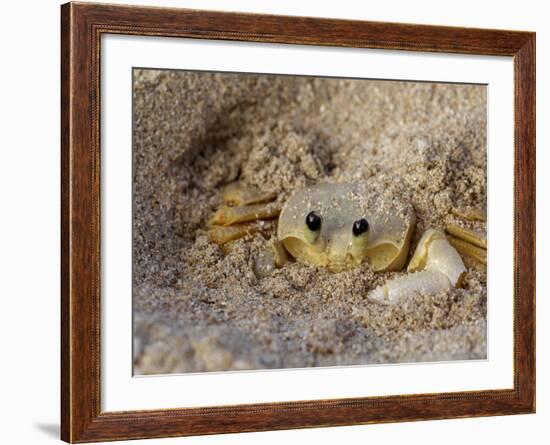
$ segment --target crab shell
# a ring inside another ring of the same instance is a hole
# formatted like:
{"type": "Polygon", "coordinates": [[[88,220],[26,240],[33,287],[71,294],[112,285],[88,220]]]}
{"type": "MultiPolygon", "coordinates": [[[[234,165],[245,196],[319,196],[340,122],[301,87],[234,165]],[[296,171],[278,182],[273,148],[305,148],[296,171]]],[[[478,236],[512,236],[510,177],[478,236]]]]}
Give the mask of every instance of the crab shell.
{"type": "Polygon", "coordinates": [[[415,214],[411,206],[398,200],[386,190],[377,189],[375,183],[360,182],[356,183],[326,183],[303,189],[297,192],[286,202],[281,211],[278,224],[278,238],[292,256],[301,262],[338,271],[358,266],[368,257],[372,269],[378,271],[400,270],[404,265],[408,255],[410,240],[415,226],[415,214]],[[313,234],[306,225],[306,217],[310,211],[315,211],[321,218],[322,222],[320,230],[313,234]],[[361,237],[354,236],[352,230],[354,222],[364,217],[368,222],[368,231],[361,237]]]}

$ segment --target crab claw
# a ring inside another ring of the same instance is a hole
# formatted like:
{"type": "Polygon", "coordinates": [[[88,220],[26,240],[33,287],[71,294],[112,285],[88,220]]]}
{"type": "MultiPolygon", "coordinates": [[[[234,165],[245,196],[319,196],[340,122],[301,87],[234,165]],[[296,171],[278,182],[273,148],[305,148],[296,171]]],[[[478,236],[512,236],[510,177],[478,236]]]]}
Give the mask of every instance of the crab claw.
{"type": "Polygon", "coordinates": [[[368,299],[375,302],[385,304],[394,304],[417,293],[428,294],[434,294],[440,291],[451,287],[450,281],[444,273],[437,271],[426,270],[395,278],[376,288],[367,295],[368,299]]]}
{"type": "Polygon", "coordinates": [[[430,229],[425,232],[418,244],[407,270],[409,274],[389,280],[383,285],[376,288],[367,295],[367,299],[384,304],[394,304],[417,293],[432,294],[453,287],[460,287],[464,278],[466,269],[460,256],[453,246],[449,243],[444,234],[438,230],[430,229]]]}

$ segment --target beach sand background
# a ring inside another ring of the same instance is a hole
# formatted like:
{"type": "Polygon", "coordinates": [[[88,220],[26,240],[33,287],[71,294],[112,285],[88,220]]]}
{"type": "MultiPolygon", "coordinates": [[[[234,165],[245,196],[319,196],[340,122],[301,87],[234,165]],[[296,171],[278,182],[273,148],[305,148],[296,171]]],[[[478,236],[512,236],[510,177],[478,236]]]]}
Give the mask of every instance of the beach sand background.
{"type": "Polygon", "coordinates": [[[228,255],[207,239],[207,221],[220,203],[222,187],[236,180],[276,193],[282,203],[294,191],[322,180],[343,181],[369,180],[394,189],[416,209],[417,223],[412,248],[427,228],[443,228],[448,221],[479,229],[479,224],[461,221],[451,214],[452,207],[486,207],[486,86],[471,85],[134,69],[133,112],[133,236],[134,374],[156,374],[256,369],[478,359],[486,359],[486,271],[469,263],[464,287],[430,295],[417,295],[397,306],[384,306],[366,300],[367,291],[402,272],[373,273],[367,263],[353,270],[336,273],[291,262],[264,279],[256,277],[252,266],[269,239],[260,233],[235,242],[228,255]]]}

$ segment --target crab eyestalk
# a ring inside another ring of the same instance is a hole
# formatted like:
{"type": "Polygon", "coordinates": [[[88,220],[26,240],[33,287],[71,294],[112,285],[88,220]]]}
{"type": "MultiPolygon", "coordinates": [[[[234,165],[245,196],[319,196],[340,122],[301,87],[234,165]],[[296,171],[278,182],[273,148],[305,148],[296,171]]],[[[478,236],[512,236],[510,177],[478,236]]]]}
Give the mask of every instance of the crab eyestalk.
{"type": "Polygon", "coordinates": [[[322,220],[316,211],[312,211],[307,214],[305,222],[306,226],[304,230],[304,237],[306,241],[310,244],[314,244],[318,238],[321,230],[322,220]]]}
{"type": "Polygon", "coordinates": [[[352,241],[351,252],[353,256],[360,256],[360,253],[366,252],[369,240],[369,226],[368,222],[365,217],[355,221],[352,227],[352,241]]]}

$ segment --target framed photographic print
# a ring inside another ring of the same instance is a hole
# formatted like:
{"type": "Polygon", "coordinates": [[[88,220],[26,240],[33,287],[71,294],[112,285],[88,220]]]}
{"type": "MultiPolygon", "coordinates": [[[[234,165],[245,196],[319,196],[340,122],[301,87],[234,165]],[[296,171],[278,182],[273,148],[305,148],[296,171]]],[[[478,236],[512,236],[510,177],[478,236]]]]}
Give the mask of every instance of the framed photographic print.
{"type": "Polygon", "coordinates": [[[69,3],[62,6],[62,247],[62,438],[69,443],[526,413],[535,411],[535,33],[146,7],[69,3]]]}

